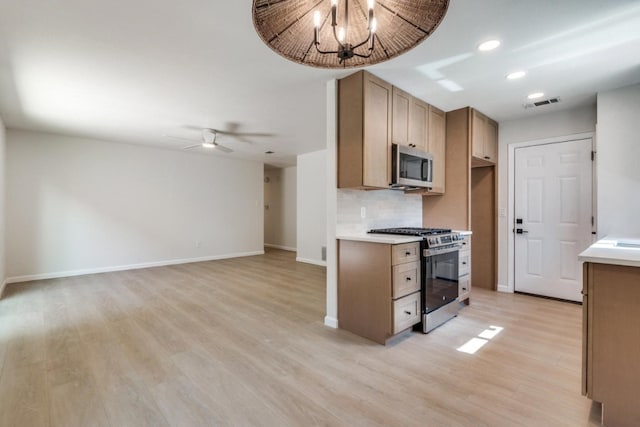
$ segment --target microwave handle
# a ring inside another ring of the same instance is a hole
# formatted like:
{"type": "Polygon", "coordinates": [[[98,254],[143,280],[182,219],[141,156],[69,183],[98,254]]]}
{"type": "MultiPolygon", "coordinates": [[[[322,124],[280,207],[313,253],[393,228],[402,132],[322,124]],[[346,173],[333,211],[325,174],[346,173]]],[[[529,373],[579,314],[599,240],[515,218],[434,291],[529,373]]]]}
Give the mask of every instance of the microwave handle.
{"type": "Polygon", "coordinates": [[[422,166],[421,177],[422,181],[432,182],[432,160],[430,159],[426,159],[422,161],[422,166]]]}

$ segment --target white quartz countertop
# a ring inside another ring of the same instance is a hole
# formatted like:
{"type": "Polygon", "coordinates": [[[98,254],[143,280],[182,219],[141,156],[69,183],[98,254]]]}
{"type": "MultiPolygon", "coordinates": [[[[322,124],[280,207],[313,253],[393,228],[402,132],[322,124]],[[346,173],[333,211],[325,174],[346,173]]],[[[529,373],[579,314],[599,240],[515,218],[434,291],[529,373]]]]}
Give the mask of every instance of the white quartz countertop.
{"type": "Polygon", "coordinates": [[[597,241],[579,255],[579,260],[585,262],[640,267],[640,237],[631,238],[617,237],[607,237],[597,241]]]}
{"type": "Polygon", "coordinates": [[[408,236],[384,234],[353,233],[355,234],[340,234],[336,236],[337,239],[342,240],[360,241],[373,243],[396,244],[401,244],[421,241],[423,237],[417,236],[408,236]]]}

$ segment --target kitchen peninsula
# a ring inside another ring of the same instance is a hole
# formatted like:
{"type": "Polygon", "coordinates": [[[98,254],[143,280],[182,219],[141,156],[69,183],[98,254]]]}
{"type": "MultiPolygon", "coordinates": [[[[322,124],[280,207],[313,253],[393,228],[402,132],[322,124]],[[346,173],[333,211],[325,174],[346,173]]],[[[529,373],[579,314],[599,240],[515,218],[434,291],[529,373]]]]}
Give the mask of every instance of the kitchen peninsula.
{"type": "Polygon", "coordinates": [[[605,238],[595,243],[579,256],[580,261],[584,261],[583,270],[583,359],[582,394],[602,404],[603,424],[607,426],[640,426],[640,406],[638,406],[638,393],[640,389],[640,312],[637,308],[640,304],[640,239],[605,238]]]}
{"type": "Polygon", "coordinates": [[[448,229],[433,229],[409,227],[379,229],[366,233],[338,236],[338,315],[340,327],[384,345],[392,338],[421,324],[419,329],[426,333],[457,315],[461,303],[468,304],[470,292],[470,232],[454,232],[448,229]]]}

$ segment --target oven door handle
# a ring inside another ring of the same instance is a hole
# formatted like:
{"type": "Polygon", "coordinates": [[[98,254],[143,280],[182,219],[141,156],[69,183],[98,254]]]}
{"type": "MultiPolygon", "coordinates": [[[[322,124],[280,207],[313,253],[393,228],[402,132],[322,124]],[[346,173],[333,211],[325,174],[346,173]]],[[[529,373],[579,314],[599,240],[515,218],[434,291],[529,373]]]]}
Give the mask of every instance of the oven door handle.
{"type": "Polygon", "coordinates": [[[461,243],[450,247],[438,249],[424,249],[423,252],[423,256],[426,257],[443,254],[459,251],[462,247],[461,243]]]}

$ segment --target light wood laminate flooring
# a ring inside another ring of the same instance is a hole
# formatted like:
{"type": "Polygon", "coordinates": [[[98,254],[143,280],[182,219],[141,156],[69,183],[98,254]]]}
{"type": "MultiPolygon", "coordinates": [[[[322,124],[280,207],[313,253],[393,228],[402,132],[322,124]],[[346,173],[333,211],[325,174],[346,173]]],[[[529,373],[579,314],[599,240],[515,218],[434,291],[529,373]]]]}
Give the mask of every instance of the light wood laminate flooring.
{"type": "Polygon", "coordinates": [[[599,406],[580,395],[581,333],[581,306],[519,295],[473,290],[470,307],[465,307],[458,317],[427,335],[410,333],[386,347],[341,330],[335,330],[322,325],[325,312],[325,269],[296,262],[293,253],[270,249],[261,256],[83,276],[9,285],[0,304],[0,426],[505,426],[598,426],[599,406]],[[473,355],[455,350],[493,324],[505,329],[473,355]]]}

